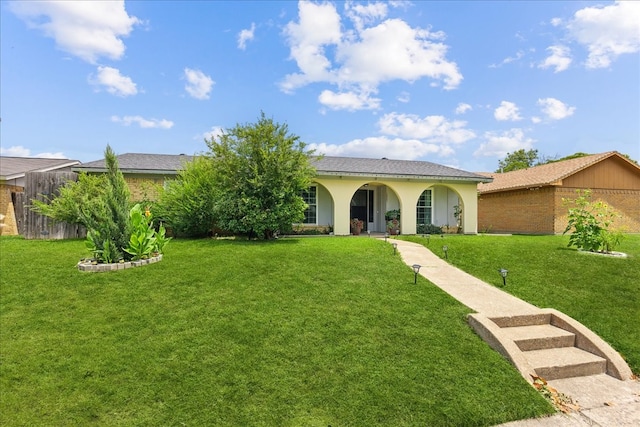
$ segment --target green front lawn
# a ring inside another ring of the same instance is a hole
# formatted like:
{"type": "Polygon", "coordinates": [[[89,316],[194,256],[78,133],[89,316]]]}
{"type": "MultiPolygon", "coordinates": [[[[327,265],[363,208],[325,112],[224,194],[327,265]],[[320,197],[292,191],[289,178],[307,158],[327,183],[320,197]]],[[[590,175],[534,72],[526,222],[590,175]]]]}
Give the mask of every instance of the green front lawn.
{"type": "MultiPolygon", "coordinates": [[[[500,356],[489,348],[466,324],[467,309],[421,277],[415,287],[413,273],[385,243],[372,238],[291,238],[268,243],[213,240],[172,240],[161,263],[110,273],[81,273],[74,264],[87,254],[82,241],[26,241],[16,238],[0,238],[0,425],[71,425],[360,426],[489,425],[552,413],[552,407],[500,356]]],[[[513,271],[514,288],[519,275],[513,271]]]]}
{"type": "Polygon", "coordinates": [[[502,288],[502,279],[498,272],[500,268],[508,269],[507,284],[504,290],[541,308],[554,308],[576,319],[595,332],[622,354],[635,374],[640,374],[640,234],[628,235],[617,250],[628,255],[626,259],[608,257],[580,252],[567,246],[569,236],[507,236],[485,235],[470,236],[456,235],[434,236],[429,241],[419,236],[411,236],[406,239],[424,244],[444,259],[443,245],[448,245],[448,261],[465,271],[489,283],[502,288]]]}

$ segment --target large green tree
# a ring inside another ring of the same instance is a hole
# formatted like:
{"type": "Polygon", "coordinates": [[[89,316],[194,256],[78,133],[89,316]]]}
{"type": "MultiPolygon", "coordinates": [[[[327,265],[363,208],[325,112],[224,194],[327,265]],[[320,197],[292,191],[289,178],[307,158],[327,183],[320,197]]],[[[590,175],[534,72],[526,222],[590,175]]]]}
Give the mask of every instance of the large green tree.
{"type": "Polygon", "coordinates": [[[279,230],[289,229],[292,224],[303,220],[306,205],[300,196],[301,191],[308,188],[315,171],[311,163],[312,152],[305,150],[306,144],[297,136],[289,133],[287,125],[277,123],[266,117],[263,111],[257,123],[238,125],[206,141],[211,159],[214,163],[215,188],[217,192],[215,214],[217,225],[221,228],[232,232],[258,236],[267,239],[272,239],[279,230]]]}
{"type": "Polygon", "coordinates": [[[526,169],[535,165],[538,158],[538,150],[533,149],[526,151],[523,148],[512,153],[507,153],[505,159],[499,161],[499,168],[495,171],[500,173],[523,169],[526,169]]]}

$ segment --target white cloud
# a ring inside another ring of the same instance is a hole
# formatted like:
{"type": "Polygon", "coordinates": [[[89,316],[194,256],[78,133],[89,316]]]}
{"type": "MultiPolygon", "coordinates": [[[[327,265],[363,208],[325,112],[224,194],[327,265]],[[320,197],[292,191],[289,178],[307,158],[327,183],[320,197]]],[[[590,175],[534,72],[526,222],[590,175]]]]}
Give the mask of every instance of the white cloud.
{"type": "Polygon", "coordinates": [[[164,119],[161,120],[152,118],[153,119],[146,119],[140,116],[125,116],[121,117],[117,116],[112,116],[111,121],[115,123],[120,123],[126,126],[130,126],[132,124],[138,124],[140,128],[153,128],[168,129],[173,128],[174,122],[164,119]]]}
{"type": "Polygon", "coordinates": [[[255,23],[252,23],[250,29],[243,29],[238,35],[238,48],[242,50],[245,50],[247,41],[250,41],[254,39],[255,27],[255,23]]]}
{"type": "Polygon", "coordinates": [[[489,67],[492,68],[498,68],[502,66],[503,65],[518,61],[524,57],[525,53],[521,50],[517,52],[515,56],[508,57],[504,59],[501,63],[497,64],[490,64],[489,67]]]}
{"type": "MultiPolygon", "coordinates": [[[[318,4],[300,1],[298,22],[289,22],[283,31],[290,49],[290,58],[296,61],[300,72],[287,75],[279,86],[285,92],[290,93],[301,87],[313,83],[329,83],[339,87],[338,93],[376,93],[380,83],[395,80],[412,82],[424,77],[430,78],[446,89],[455,89],[463,79],[456,64],[446,59],[447,46],[440,42],[444,37],[443,33],[410,27],[406,22],[398,19],[388,19],[378,22],[386,17],[387,5],[379,2],[364,6],[347,3],[346,14],[354,23],[354,29],[343,29],[340,16],[333,4],[327,3],[318,4]],[[331,58],[327,52],[334,53],[331,58]]],[[[369,108],[369,104],[363,103],[361,108],[369,108]]]]}
{"type": "Polygon", "coordinates": [[[518,128],[514,128],[507,131],[499,132],[486,132],[483,137],[486,142],[482,143],[478,149],[474,152],[474,156],[479,157],[505,157],[508,153],[523,149],[527,150],[532,148],[534,140],[525,136],[524,131],[518,128]]]}
{"type": "Polygon", "coordinates": [[[554,45],[556,46],[551,46],[546,49],[551,52],[551,55],[544,60],[538,67],[544,69],[548,68],[553,67],[555,68],[554,72],[556,73],[567,70],[572,61],[570,54],[570,50],[568,47],[560,45],[554,45]]]}
{"type": "Polygon", "coordinates": [[[587,68],[606,68],[620,55],[625,54],[636,53],[640,51],[640,2],[634,1],[616,1],[613,5],[602,7],[598,6],[582,8],[575,13],[573,19],[568,23],[567,28],[572,37],[587,48],[589,53],[586,63],[587,68]]]}
{"type": "Polygon", "coordinates": [[[452,155],[453,151],[449,146],[428,143],[415,139],[406,139],[396,138],[392,139],[383,136],[381,137],[373,137],[362,139],[356,139],[341,145],[321,143],[308,145],[309,149],[316,150],[317,153],[332,156],[360,157],[371,158],[381,158],[386,157],[391,159],[406,160],[413,160],[431,154],[437,154],[440,156],[452,155]]]}
{"type": "Polygon", "coordinates": [[[541,108],[542,113],[545,114],[548,119],[553,120],[560,120],[568,117],[572,115],[575,111],[576,107],[570,107],[561,101],[554,98],[546,98],[542,99],[538,99],[537,103],[541,108]]]}
{"type": "Polygon", "coordinates": [[[67,157],[61,152],[57,152],[53,153],[49,152],[45,152],[39,153],[35,155],[31,155],[31,150],[20,145],[18,146],[13,146],[6,148],[0,147],[0,155],[4,156],[13,157],[28,157],[45,158],[66,159],[67,157]]]}
{"type": "Polygon", "coordinates": [[[95,63],[101,56],[114,60],[120,59],[124,55],[125,47],[122,38],[128,36],[133,29],[134,25],[142,23],[135,17],[127,14],[123,0],[115,1],[23,1],[11,2],[9,7],[18,16],[26,22],[28,26],[42,31],[46,36],[54,39],[58,48],[91,63],[95,63]]]}
{"type": "Polygon", "coordinates": [[[403,103],[407,103],[411,100],[411,96],[409,92],[403,91],[398,95],[396,99],[400,102],[403,103]]]}
{"type": "Polygon", "coordinates": [[[111,94],[123,97],[134,95],[138,93],[137,87],[130,77],[121,75],[119,70],[115,68],[104,66],[99,66],[97,70],[97,76],[89,76],[89,82],[97,86],[102,86],[111,94]]]}
{"type": "Polygon", "coordinates": [[[218,126],[213,126],[210,130],[204,133],[198,137],[198,139],[211,140],[212,138],[216,138],[223,134],[224,133],[224,129],[222,127],[218,126]]]}
{"type": "Polygon", "coordinates": [[[209,95],[215,82],[208,76],[203,73],[202,71],[188,68],[184,68],[184,78],[188,81],[184,88],[191,97],[201,100],[209,99],[209,95]]]}
{"type": "Polygon", "coordinates": [[[519,113],[519,109],[515,103],[510,102],[506,101],[502,101],[500,105],[494,112],[494,116],[496,120],[501,121],[516,121],[523,120],[519,113]]]}
{"type": "Polygon", "coordinates": [[[442,116],[426,116],[422,118],[416,115],[409,114],[389,113],[380,118],[378,123],[381,133],[404,138],[425,140],[441,144],[460,144],[476,137],[474,132],[466,128],[466,122],[457,120],[451,122],[442,116]]]}
{"type": "Polygon", "coordinates": [[[347,2],[345,5],[346,14],[351,20],[356,28],[357,31],[361,32],[366,25],[370,25],[386,17],[388,9],[386,3],[381,2],[362,4],[347,2]]]}
{"type": "Polygon", "coordinates": [[[381,100],[378,98],[371,97],[369,93],[344,92],[338,93],[328,90],[324,90],[318,97],[319,102],[333,110],[345,110],[352,111],[365,109],[370,110],[379,109],[381,100]]]}
{"type": "Polygon", "coordinates": [[[455,114],[464,114],[467,112],[472,110],[472,106],[470,104],[464,103],[459,103],[455,110],[455,114]]]}

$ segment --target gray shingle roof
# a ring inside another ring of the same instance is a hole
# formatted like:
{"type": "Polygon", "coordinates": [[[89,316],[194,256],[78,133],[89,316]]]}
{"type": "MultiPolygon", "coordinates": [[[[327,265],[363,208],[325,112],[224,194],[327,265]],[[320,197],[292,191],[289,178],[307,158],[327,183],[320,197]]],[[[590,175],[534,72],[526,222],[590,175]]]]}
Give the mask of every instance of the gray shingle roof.
{"type": "Polygon", "coordinates": [[[333,157],[325,156],[314,162],[319,175],[373,176],[377,177],[398,178],[444,179],[461,180],[481,182],[490,182],[491,178],[454,168],[426,161],[393,160],[384,158],[380,159],[341,157],[333,157]]]}
{"type": "MultiPolygon", "coordinates": [[[[393,178],[434,179],[457,180],[477,182],[490,182],[492,178],[426,161],[414,161],[383,159],[376,159],[326,156],[312,161],[319,175],[352,176],[367,176],[393,178]]],[[[120,169],[124,172],[135,173],[172,174],[182,168],[184,162],[193,160],[193,156],[131,153],[117,155],[120,169]]],[[[74,171],[102,172],[106,170],[104,159],[87,163],[74,167],[74,171]]]]}
{"type": "MultiPolygon", "coordinates": [[[[182,169],[184,163],[192,160],[194,156],[186,155],[147,154],[144,153],[125,153],[117,156],[119,168],[124,172],[135,173],[164,174],[175,174],[178,170],[182,169]]],[[[100,160],[84,163],[73,168],[74,171],[95,172],[102,172],[106,171],[105,159],[100,160]]]]}
{"type": "Polygon", "coordinates": [[[81,164],[76,160],[53,158],[12,157],[8,156],[0,156],[0,180],[9,180],[23,177],[28,172],[41,172],[52,171],[71,167],[71,166],[81,164]]]}

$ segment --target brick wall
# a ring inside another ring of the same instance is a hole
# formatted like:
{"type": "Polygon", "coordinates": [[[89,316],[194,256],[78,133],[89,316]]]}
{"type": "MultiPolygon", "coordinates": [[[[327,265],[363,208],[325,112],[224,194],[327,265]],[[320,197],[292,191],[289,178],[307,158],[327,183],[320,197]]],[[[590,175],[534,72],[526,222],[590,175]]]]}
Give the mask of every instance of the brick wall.
{"type": "MultiPolygon", "coordinates": [[[[591,197],[591,202],[602,201],[606,203],[622,217],[616,219],[612,225],[612,229],[620,229],[624,232],[640,233],[640,190],[625,190],[593,189],[591,197]]],[[[567,223],[568,206],[563,205],[562,198],[571,199],[576,199],[576,188],[559,188],[555,195],[557,215],[555,229],[556,233],[562,233],[566,227],[567,223]]]]}
{"type": "Polygon", "coordinates": [[[23,192],[23,187],[1,184],[0,187],[0,214],[4,215],[3,226],[0,234],[7,235],[18,235],[18,228],[13,201],[12,200],[12,193],[19,192],[23,192]]]}
{"type": "Polygon", "coordinates": [[[554,233],[554,207],[553,203],[554,197],[553,189],[548,187],[529,190],[521,190],[506,192],[481,194],[478,201],[478,232],[507,233],[548,234],[554,233]]]}
{"type": "Polygon", "coordinates": [[[160,176],[138,175],[128,175],[124,175],[125,179],[130,191],[132,202],[153,201],[157,200],[160,190],[164,184],[164,177],[160,176]]]}

